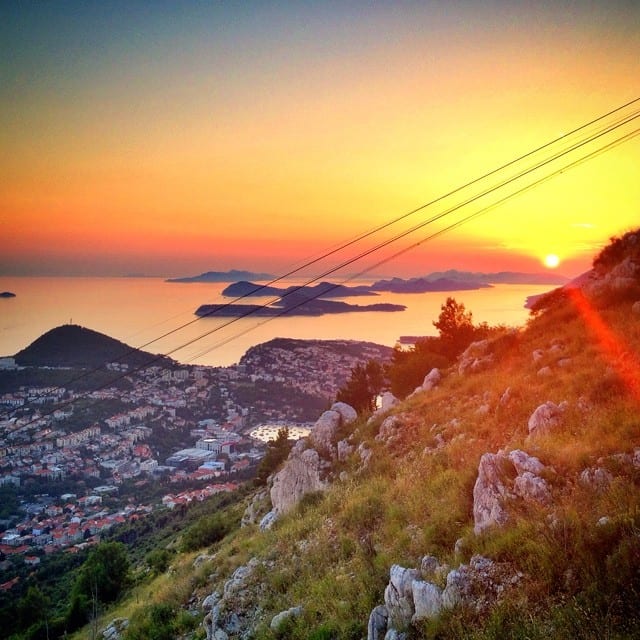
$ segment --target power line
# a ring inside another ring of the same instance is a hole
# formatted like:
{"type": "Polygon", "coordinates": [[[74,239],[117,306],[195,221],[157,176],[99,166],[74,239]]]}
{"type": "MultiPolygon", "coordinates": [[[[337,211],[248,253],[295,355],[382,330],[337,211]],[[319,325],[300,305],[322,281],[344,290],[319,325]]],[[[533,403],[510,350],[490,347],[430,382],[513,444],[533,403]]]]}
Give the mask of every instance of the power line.
{"type": "MultiPolygon", "coordinates": [[[[453,230],[474,219],[479,217],[500,206],[506,202],[579,165],[611,149],[640,135],[640,128],[633,131],[582,157],[544,176],[489,205],[433,233],[381,260],[361,271],[348,277],[329,287],[321,294],[326,296],[326,291],[331,291],[355,279],[359,278],[384,265],[409,251],[414,249],[428,241],[453,230]]],[[[307,301],[302,301],[259,323],[197,354],[193,359],[200,357],[219,347],[224,345],[266,323],[285,314],[289,311],[302,305],[307,301]]],[[[309,297],[316,300],[320,295],[309,297]]]]}
{"type": "MultiPolygon", "coordinates": [[[[562,157],[616,129],[640,117],[640,112],[581,141],[528,169],[517,174],[436,216],[415,226],[410,229],[367,250],[308,282],[309,284],[359,260],[445,216],[481,198],[562,157]]],[[[482,214],[515,196],[534,187],[556,175],[590,159],[638,135],[640,128],[630,133],[545,176],[507,196],[501,200],[486,207],[486,208],[448,226],[370,267],[361,273],[351,277],[347,281],[366,273],[431,239],[451,230],[482,214]]],[[[103,389],[128,376],[152,365],[159,360],[204,338],[256,312],[250,311],[194,338],[166,353],[152,357],[148,362],[120,375],[92,390],[80,395],[76,398],[60,405],[50,412],[44,414],[22,425],[23,428],[52,414],[55,410],[68,405],[95,392],[103,389]]],[[[325,291],[286,308],[269,320],[281,316],[310,300],[326,295],[325,291]]],[[[270,302],[256,308],[263,308],[273,303],[270,302]]],[[[292,292],[275,299],[281,300],[292,292]]],[[[341,285],[335,284],[329,290],[341,285]]]]}
{"type": "MultiPolygon", "coordinates": [[[[600,122],[640,101],[639,96],[529,151],[399,216],[383,224],[373,228],[323,253],[319,256],[305,261],[299,266],[294,268],[264,284],[258,286],[250,295],[254,295],[322,261],[412,216],[461,192],[550,147],[600,122]]],[[[136,347],[131,347],[113,362],[122,361],[130,355],[174,334],[215,313],[211,313],[188,321],[136,347]]],[[[70,385],[92,374],[102,370],[107,363],[105,362],[64,382],[64,385],[70,385]]],[[[215,311],[219,312],[245,299],[250,294],[244,294],[219,306],[215,311]]],[[[344,262],[343,264],[311,280],[302,286],[307,286],[345,266],[344,262]]],[[[164,355],[169,355],[192,343],[189,341],[184,345],[170,351],[164,355]]],[[[439,219],[439,215],[430,220],[427,224],[439,219]]],[[[223,323],[220,329],[225,328],[230,323],[223,323]]],[[[269,305],[281,298],[265,303],[269,305]]],[[[208,331],[203,336],[209,335],[208,331]]],[[[472,202],[474,198],[467,201],[472,202]]]]}

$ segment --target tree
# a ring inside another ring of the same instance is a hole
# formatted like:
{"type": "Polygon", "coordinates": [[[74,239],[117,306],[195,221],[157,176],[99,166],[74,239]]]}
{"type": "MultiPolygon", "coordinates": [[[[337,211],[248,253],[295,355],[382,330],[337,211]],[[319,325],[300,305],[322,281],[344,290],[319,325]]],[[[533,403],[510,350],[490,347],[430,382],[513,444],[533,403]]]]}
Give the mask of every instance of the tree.
{"type": "Polygon", "coordinates": [[[448,297],[446,301],[441,307],[441,312],[438,319],[432,323],[439,331],[441,341],[444,353],[449,357],[454,358],[458,355],[473,341],[476,336],[476,329],[473,324],[471,312],[466,310],[463,303],[458,303],[453,297],[448,297]]]}
{"type": "Polygon", "coordinates": [[[342,388],[338,392],[336,398],[337,402],[344,402],[352,406],[359,414],[375,410],[375,403],[376,397],[381,390],[384,384],[384,373],[380,364],[374,360],[370,360],[364,365],[359,363],[352,369],[350,377],[342,388]]]}
{"type": "Polygon", "coordinates": [[[109,603],[114,602],[128,585],[129,581],[129,561],[125,546],[118,542],[106,542],[100,544],[94,549],[81,567],[72,591],[71,603],[67,618],[67,623],[72,630],[85,623],[90,616],[95,616],[99,603],[109,603]]]}
{"type": "Polygon", "coordinates": [[[386,371],[390,389],[395,397],[404,398],[423,382],[425,375],[434,368],[445,368],[450,365],[450,360],[439,352],[440,342],[438,338],[429,338],[431,339],[418,341],[411,350],[403,350],[399,348],[394,349],[392,360],[386,371]]]}
{"type": "Polygon", "coordinates": [[[49,638],[49,616],[51,604],[51,600],[36,586],[30,586],[26,593],[18,603],[17,612],[18,623],[21,629],[29,629],[29,637],[35,637],[37,633],[39,637],[49,638]]]}
{"type": "Polygon", "coordinates": [[[267,446],[267,450],[264,457],[258,467],[256,475],[256,484],[266,484],[267,479],[280,465],[288,456],[293,444],[289,439],[289,433],[288,428],[284,427],[278,430],[276,439],[269,442],[267,446]]]}

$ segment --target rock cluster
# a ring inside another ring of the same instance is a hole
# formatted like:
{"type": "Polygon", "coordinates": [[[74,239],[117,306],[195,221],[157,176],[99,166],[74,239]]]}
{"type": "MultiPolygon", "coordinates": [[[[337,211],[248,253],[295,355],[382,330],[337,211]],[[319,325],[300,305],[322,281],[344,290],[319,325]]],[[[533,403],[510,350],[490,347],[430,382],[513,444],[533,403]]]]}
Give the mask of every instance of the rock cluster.
{"type": "Polygon", "coordinates": [[[548,401],[537,407],[528,420],[528,430],[530,436],[544,435],[561,423],[562,416],[568,407],[568,403],[564,401],[557,405],[553,401],[548,401]]]}
{"type": "Polygon", "coordinates": [[[462,375],[469,373],[476,373],[487,369],[495,363],[495,357],[490,351],[491,342],[487,339],[471,343],[467,348],[460,356],[458,360],[458,373],[462,375]]]}
{"type": "Polygon", "coordinates": [[[467,606],[480,613],[492,606],[510,589],[516,587],[524,576],[515,570],[507,563],[498,563],[476,554],[468,564],[462,564],[456,569],[450,569],[431,556],[427,556],[423,559],[420,570],[393,565],[390,570],[390,579],[384,594],[385,604],[374,608],[369,616],[367,640],[387,640],[404,637],[402,632],[413,623],[436,618],[443,609],[452,609],[458,606],[467,606]],[[437,583],[444,579],[444,589],[437,583]]]}
{"type": "Polygon", "coordinates": [[[260,582],[254,579],[255,570],[262,564],[256,558],[252,558],[247,564],[237,568],[230,579],[224,584],[223,593],[215,592],[203,600],[202,607],[205,613],[203,624],[207,640],[227,640],[231,638],[249,638],[255,629],[255,625],[260,613],[255,604],[256,600],[255,589],[263,588],[260,582]]]}
{"type": "Polygon", "coordinates": [[[481,457],[478,469],[478,475],[473,492],[474,533],[478,534],[490,527],[504,525],[508,520],[506,504],[509,500],[522,499],[544,505],[551,503],[551,492],[547,482],[540,474],[546,469],[536,457],[531,456],[520,450],[513,450],[509,454],[499,453],[486,453],[481,457]]]}

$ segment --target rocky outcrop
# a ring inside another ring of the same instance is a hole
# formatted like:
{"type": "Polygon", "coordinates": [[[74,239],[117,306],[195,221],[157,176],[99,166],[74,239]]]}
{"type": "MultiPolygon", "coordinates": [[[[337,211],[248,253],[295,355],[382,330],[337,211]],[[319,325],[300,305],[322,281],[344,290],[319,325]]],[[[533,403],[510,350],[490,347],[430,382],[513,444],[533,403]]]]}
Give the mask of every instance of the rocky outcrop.
{"type": "Polygon", "coordinates": [[[404,568],[399,565],[393,565],[390,570],[390,579],[384,593],[384,600],[389,616],[389,625],[397,629],[403,629],[409,625],[415,610],[413,599],[412,583],[420,578],[420,574],[418,570],[404,568]]]}
{"type": "Polygon", "coordinates": [[[106,628],[102,630],[102,636],[104,640],[120,640],[129,625],[129,620],[125,618],[116,618],[109,623],[106,628]]]}
{"type": "MultiPolygon", "coordinates": [[[[591,297],[600,297],[612,294],[623,294],[628,291],[631,291],[637,288],[640,281],[640,264],[634,255],[629,255],[605,272],[598,272],[594,278],[584,285],[584,292],[591,297]]],[[[637,241],[637,236],[633,236],[637,241]]]]}
{"type": "Polygon", "coordinates": [[[244,527],[255,524],[261,521],[268,509],[267,505],[269,497],[268,491],[265,489],[256,493],[251,500],[246,508],[241,520],[241,526],[244,527]]]}
{"type": "Polygon", "coordinates": [[[528,420],[528,430],[530,436],[544,435],[561,423],[562,416],[569,404],[566,401],[556,404],[552,401],[548,401],[537,407],[528,420]]]}
{"type": "Polygon", "coordinates": [[[487,369],[495,363],[495,357],[490,351],[491,342],[488,340],[481,340],[470,344],[464,352],[459,356],[458,363],[458,373],[462,375],[469,373],[476,373],[487,369]]]}
{"type": "Polygon", "coordinates": [[[378,433],[375,438],[377,441],[388,442],[394,438],[398,433],[398,431],[401,426],[401,420],[397,415],[387,416],[381,424],[378,433]]]}
{"type": "Polygon", "coordinates": [[[421,386],[422,390],[427,391],[431,390],[437,387],[440,383],[442,379],[442,374],[438,368],[433,368],[425,377],[421,386]]]}
{"type": "Polygon", "coordinates": [[[273,509],[278,515],[282,515],[290,511],[306,493],[325,490],[328,486],[327,473],[327,464],[323,462],[315,449],[308,449],[302,450],[297,444],[292,450],[282,470],[274,476],[270,494],[273,509]]]}
{"type": "Polygon", "coordinates": [[[306,493],[325,490],[329,484],[329,473],[332,467],[330,460],[335,460],[339,457],[346,458],[352,450],[348,442],[344,441],[339,450],[336,441],[340,428],[353,422],[357,417],[356,411],[347,403],[337,402],[329,410],[324,412],[316,422],[308,439],[301,439],[294,446],[281,470],[273,477],[270,493],[271,501],[276,517],[289,512],[306,493]]]}
{"type": "Polygon", "coordinates": [[[330,410],[324,412],[318,419],[314,425],[310,437],[316,449],[323,454],[330,456],[334,453],[334,444],[338,430],[341,424],[342,418],[340,413],[334,410],[330,410]]]}
{"type": "Polygon", "coordinates": [[[374,607],[369,618],[367,640],[380,640],[398,636],[413,623],[437,618],[444,609],[452,609],[459,606],[466,606],[479,613],[485,613],[512,589],[516,588],[524,577],[523,573],[517,572],[509,563],[498,563],[482,556],[477,555],[472,557],[468,564],[461,564],[457,569],[447,570],[444,589],[437,584],[425,578],[438,575],[440,569],[446,568],[430,555],[423,559],[421,570],[405,568],[399,565],[392,565],[390,572],[390,579],[385,591],[385,605],[374,607]]]}
{"type": "Polygon", "coordinates": [[[500,453],[496,454],[486,453],[481,458],[478,469],[478,475],[473,492],[474,533],[479,534],[489,527],[505,525],[508,520],[507,504],[509,500],[521,499],[547,506],[551,501],[551,494],[547,481],[539,475],[546,469],[540,461],[520,450],[515,450],[508,454],[500,453]]]}
{"type": "Polygon", "coordinates": [[[227,640],[231,638],[249,638],[254,631],[260,612],[257,603],[265,586],[259,581],[255,579],[255,573],[261,562],[253,557],[246,565],[238,567],[224,585],[222,596],[219,592],[214,592],[204,600],[202,605],[205,615],[203,622],[207,640],[227,640]]]}
{"type": "Polygon", "coordinates": [[[336,458],[337,454],[336,445],[337,435],[340,428],[353,422],[357,419],[357,412],[348,404],[342,402],[338,402],[333,404],[330,410],[326,411],[318,418],[311,431],[309,438],[310,443],[317,451],[326,457],[336,458]]]}

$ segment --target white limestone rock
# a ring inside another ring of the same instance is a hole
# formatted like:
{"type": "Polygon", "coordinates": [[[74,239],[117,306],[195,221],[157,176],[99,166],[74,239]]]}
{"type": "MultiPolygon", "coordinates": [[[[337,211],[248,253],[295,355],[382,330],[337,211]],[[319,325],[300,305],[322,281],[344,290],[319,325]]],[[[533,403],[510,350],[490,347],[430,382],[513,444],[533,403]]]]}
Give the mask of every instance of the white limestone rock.
{"type": "Polygon", "coordinates": [[[393,628],[406,628],[410,623],[414,612],[412,584],[414,580],[420,580],[420,575],[417,570],[405,568],[398,565],[392,565],[390,572],[390,579],[384,593],[385,605],[387,609],[389,618],[389,626],[393,628]]]}
{"type": "Polygon", "coordinates": [[[388,441],[396,435],[401,424],[401,419],[396,415],[392,415],[384,419],[380,426],[379,431],[375,439],[378,441],[388,441]]]}
{"type": "Polygon", "coordinates": [[[350,444],[347,440],[342,440],[337,443],[337,457],[339,461],[344,461],[352,454],[355,449],[354,445],[350,444]]]}
{"type": "Polygon", "coordinates": [[[349,424],[353,422],[357,419],[357,413],[355,409],[347,403],[341,402],[337,402],[332,405],[331,410],[336,412],[340,414],[341,420],[341,424],[349,424]]]}
{"type": "Polygon", "coordinates": [[[325,468],[316,449],[307,449],[300,453],[295,451],[295,446],[283,468],[274,476],[270,494],[273,509],[278,516],[282,515],[290,511],[306,493],[325,490],[328,485],[325,475],[325,468]]]}
{"type": "Polygon", "coordinates": [[[314,446],[321,452],[333,454],[335,449],[334,444],[335,438],[342,421],[342,416],[338,411],[332,410],[324,412],[317,420],[311,430],[310,439],[314,446]]]}
{"type": "Polygon", "coordinates": [[[579,479],[581,484],[595,491],[599,492],[606,491],[613,480],[612,474],[606,469],[599,467],[584,469],[581,473],[579,479]]]}
{"type": "Polygon", "coordinates": [[[552,497],[548,483],[540,475],[545,468],[538,458],[531,456],[520,450],[514,450],[508,454],[500,453],[496,454],[486,453],[481,458],[478,469],[478,476],[474,485],[473,498],[474,532],[478,535],[489,527],[502,526],[508,521],[507,502],[517,498],[536,502],[544,506],[551,503],[552,497]]]}
{"type": "Polygon", "coordinates": [[[279,631],[286,621],[298,617],[302,615],[303,609],[300,605],[281,612],[275,615],[272,619],[270,625],[271,630],[275,632],[279,631]]]}
{"type": "Polygon", "coordinates": [[[548,432],[561,423],[562,416],[567,407],[567,402],[556,404],[552,401],[548,401],[537,407],[528,420],[528,430],[530,435],[541,435],[548,432]]]}
{"type": "Polygon", "coordinates": [[[262,518],[259,524],[259,529],[262,531],[270,530],[277,521],[278,519],[278,514],[275,510],[271,510],[262,518]]]}
{"type": "Polygon", "coordinates": [[[413,622],[434,618],[438,616],[443,606],[442,597],[442,590],[436,585],[429,582],[418,580],[412,581],[412,592],[415,612],[412,619],[413,622]]]}
{"type": "Polygon", "coordinates": [[[383,640],[387,631],[388,613],[387,608],[383,605],[379,605],[372,610],[369,618],[367,630],[367,640],[383,640]]]}
{"type": "Polygon", "coordinates": [[[431,390],[435,388],[439,385],[441,381],[443,376],[438,368],[433,368],[425,377],[421,386],[422,391],[427,391],[431,390]]]}

